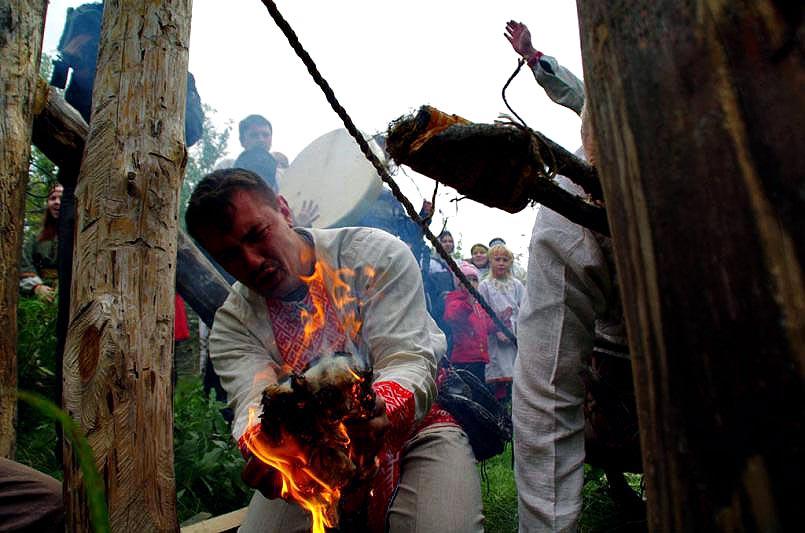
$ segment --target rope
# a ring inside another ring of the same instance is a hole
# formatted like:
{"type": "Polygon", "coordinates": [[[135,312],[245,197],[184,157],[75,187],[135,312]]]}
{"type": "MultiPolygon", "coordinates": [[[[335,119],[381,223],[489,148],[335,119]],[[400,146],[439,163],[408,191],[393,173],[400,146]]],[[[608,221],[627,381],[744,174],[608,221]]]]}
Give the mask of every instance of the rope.
{"type": "Polygon", "coordinates": [[[501,95],[505,105],[509,110],[520,122],[523,127],[527,127],[526,123],[514,110],[509,104],[506,98],[506,91],[508,87],[512,81],[517,75],[520,71],[522,67],[527,61],[521,57],[518,61],[518,65],[503,87],[501,95]]]}
{"type": "Polygon", "coordinates": [[[470,283],[455,262],[448,254],[409,201],[389,174],[387,168],[381,163],[336,97],[328,82],[322,76],[313,60],[301,44],[295,32],[281,14],[273,0],[261,0],[274,21],[285,36],[294,51],[302,61],[315,82],[322,90],[328,102],[342,121],[345,127],[357,143],[362,153],[373,166],[381,178],[390,188],[394,196],[404,207],[409,217],[421,227],[425,235],[439,255],[468,291],[478,302],[498,327],[516,347],[517,342],[514,334],[500,319],[492,308],[470,283]]]}

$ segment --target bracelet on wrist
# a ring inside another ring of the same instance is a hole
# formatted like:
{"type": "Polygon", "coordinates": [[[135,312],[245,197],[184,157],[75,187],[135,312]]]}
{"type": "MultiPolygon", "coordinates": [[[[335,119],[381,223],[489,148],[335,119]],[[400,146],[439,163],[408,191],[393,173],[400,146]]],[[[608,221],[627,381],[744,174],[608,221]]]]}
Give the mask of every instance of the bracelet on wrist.
{"type": "Polygon", "coordinates": [[[528,57],[526,61],[529,66],[529,67],[533,67],[536,62],[544,55],[541,51],[536,51],[528,57]]]}

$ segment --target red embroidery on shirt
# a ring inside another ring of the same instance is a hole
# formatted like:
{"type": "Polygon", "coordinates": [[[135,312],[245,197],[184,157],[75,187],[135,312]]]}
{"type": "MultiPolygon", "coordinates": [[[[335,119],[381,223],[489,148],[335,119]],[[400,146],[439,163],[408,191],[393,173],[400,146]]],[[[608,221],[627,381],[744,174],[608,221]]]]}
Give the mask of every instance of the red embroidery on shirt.
{"type": "Polygon", "coordinates": [[[266,299],[269,316],[275,339],[282,360],[297,372],[301,372],[312,359],[338,351],[343,351],[346,343],[346,335],[333,305],[321,280],[315,277],[308,286],[308,292],[302,302],[285,302],[273,299],[266,299]],[[323,327],[313,332],[309,342],[304,341],[304,321],[302,317],[303,308],[310,313],[315,313],[314,301],[323,302],[324,314],[323,327]]]}
{"type": "Polygon", "coordinates": [[[373,383],[373,389],[386,402],[386,413],[389,419],[390,427],[386,434],[386,446],[391,450],[398,450],[409,439],[414,429],[415,405],[415,400],[412,392],[407,390],[397,383],[388,381],[382,381],[373,383]]]}

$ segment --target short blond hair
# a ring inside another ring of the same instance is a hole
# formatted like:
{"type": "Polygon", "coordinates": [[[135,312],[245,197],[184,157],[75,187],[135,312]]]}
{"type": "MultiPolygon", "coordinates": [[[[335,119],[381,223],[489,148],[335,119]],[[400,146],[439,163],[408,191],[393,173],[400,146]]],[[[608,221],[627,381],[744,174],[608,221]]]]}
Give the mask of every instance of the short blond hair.
{"type": "Polygon", "coordinates": [[[493,246],[488,250],[488,257],[492,257],[495,255],[506,255],[509,259],[513,261],[513,254],[506,246],[502,244],[497,245],[493,246]]]}

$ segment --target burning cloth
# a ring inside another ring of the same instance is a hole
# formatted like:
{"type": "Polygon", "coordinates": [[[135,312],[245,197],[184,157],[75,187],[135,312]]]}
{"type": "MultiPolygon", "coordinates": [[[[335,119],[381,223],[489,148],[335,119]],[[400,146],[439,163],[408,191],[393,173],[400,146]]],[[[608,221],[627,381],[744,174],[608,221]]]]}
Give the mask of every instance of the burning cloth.
{"type": "MultiPolygon", "coordinates": [[[[384,400],[390,424],[380,455],[380,473],[374,478],[368,509],[369,530],[382,530],[391,495],[399,476],[400,453],[404,443],[424,427],[455,423],[449,414],[435,406],[437,361],[446,349],[444,336],[427,313],[419,270],[413,256],[403,243],[382,231],[360,228],[344,228],[336,230],[304,230],[304,235],[312,240],[316,256],[316,267],[312,276],[304,278],[307,290],[292,301],[266,299],[239,283],[217,314],[210,339],[212,361],[235,411],[233,433],[246,454],[255,453],[249,447],[249,438],[259,430],[258,416],[263,391],[291,369],[299,374],[319,355],[345,351],[365,357],[365,369],[373,368],[372,390],[384,400]]],[[[336,526],[323,520],[326,527],[336,526]]]]}

